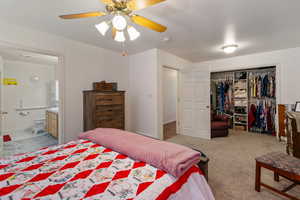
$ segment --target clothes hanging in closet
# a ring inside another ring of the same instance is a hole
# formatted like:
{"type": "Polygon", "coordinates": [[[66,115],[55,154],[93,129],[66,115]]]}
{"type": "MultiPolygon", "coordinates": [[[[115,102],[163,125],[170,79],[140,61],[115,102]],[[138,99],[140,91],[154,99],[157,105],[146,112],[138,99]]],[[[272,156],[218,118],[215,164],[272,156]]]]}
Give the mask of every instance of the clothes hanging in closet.
{"type": "Polygon", "coordinates": [[[233,81],[231,80],[217,80],[219,81],[215,81],[215,87],[217,102],[216,100],[217,106],[217,111],[230,114],[233,113],[234,108],[233,103],[233,97],[232,93],[233,81]]]}
{"type": "Polygon", "coordinates": [[[250,96],[250,97],[259,98],[267,97],[271,98],[275,98],[276,92],[275,73],[273,72],[268,72],[262,73],[250,72],[249,78],[250,96]]]}
{"type": "Polygon", "coordinates": [[[251,102],[248,115],[248,125],[250,129],[251,130],[259,132],[266,133],[274,134],[275,130],[275,124],[276,108],[276,104],[273,99],[266,99],[262,100],[256,100],[255,102],[251,102]]]}

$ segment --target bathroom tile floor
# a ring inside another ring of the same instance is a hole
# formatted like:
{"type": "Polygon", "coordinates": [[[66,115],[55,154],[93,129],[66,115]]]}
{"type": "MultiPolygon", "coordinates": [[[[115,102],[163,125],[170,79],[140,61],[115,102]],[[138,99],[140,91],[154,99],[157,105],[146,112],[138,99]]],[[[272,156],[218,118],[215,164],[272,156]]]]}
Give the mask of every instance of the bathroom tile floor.
{"type": "Polygon", "coordinates": [[[5,157],[23,153],[32,152],[40,149],[46,147],[58,144],[58,140],[47,133],[43,133],[40,135],[36,135],[38,136],[22,139],[18,138],[17,140],[13,140],[9,142],[5,142],[3,145],[3,151],[2,151],[0,156],[1,156],[5,157]]]}
{"type": "Polygon", "coordinates": [[[39,133],[37,134],[33,133],[30,131],[23,130],[19,130],[19,131],[12,132],[10,135],[13,141],[17,141],[21,140],[28,139],[40,136],[45,135],[48,133],[46,132],[39,133]]]}

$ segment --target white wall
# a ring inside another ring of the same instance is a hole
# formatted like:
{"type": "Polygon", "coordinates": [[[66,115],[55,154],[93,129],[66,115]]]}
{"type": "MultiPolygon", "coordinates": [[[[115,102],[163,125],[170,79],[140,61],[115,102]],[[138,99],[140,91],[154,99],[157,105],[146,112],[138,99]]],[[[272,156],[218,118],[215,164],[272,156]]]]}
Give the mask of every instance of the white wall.
{"type": "Polygon", "coordinates": [[[289,49],[269,52],[255,54],[224,59],[216,60],[207,62],[197,63],[193,65],[196,67],[200,67],[209,68],[211,72],[238,69],[276,65],[277,65],[277,92],[278,94],[277,103],[282,104],[294,104],[295,102],[300,100],[300,84],[298,84],[299,80],[300,68],[300,48],[289,49]]]}
{"type": "Polygon", "coordinates": [[[157,138],[157,99],[158,92],[157,91],[157,76],[158,72],[157,61],[157,49],[154,49],[130,56],[130,104],[130,111],[131,131],[148,136],[157,138]]]}
{"type": "MultiPolygon", "coordinates": [[[[162,50],[154,49],[130,56],[130,100],[131,104],[130,109],[131,131],[146,135],[148,136],[162,139],[163,137],[163,73],[163,66],[171,67],[179,70],[183,70],[189,67],[190,63],[187,61],[162,50]]],[[[180,83],[179,85],[179,96],[180,94],[180,83]]],[[[180,72],[179,74],[179,83],[180,81],[180,72]]]]}
{"type": "Polygon", "coordinates": [[[163,116],[163,123],[165,124],[176,121],[177,99],[177,83],[178,85],[177,78],[177,71],[173,69],[167,68],[163,68],[163,116]]]}
{"type": "MultiPolygon", "coordinates": [[[[0,138],[1,138],[0,141],[0,156],[2,156],[1,153],[2,153],[3,141],[1,135],[2,137],[2,125],[3,127],[2,122],[2,120],[0,119],[0,138]]],[[[0,81],[3,80],[3,60],[1,56],[0,57],[0,81]]],[[[0,112],[2,111],[2,101],[3,103],[2,87],[3,86],[0,82],[0,112]]],[[[1,118],[2,117],[0,113],[0,117],[1,118]]]]}
{"type": "Polygon", "coordinates": [[[4,78],[14,78],[18,80],[18,85],[3,85],[3,102],[2,106],[4,111],[9,113],[3,117],[3,132],[8,133],[13,132],[19,130],[30,130],[33,126],[35,120],[41,119],[45,119],[45,110],[31,110],[27,116],[21,116],[16,110],[16,108],[20,108],[20,106],[27,107],[44,107],[49,106],[50,94],[50,83],[55,80],[55,66],[27,63],[29,62],[11,61],[5,60],[4,63],[3,74],[4,78]],[[32,76],[37,76],[41,79],[38,81],[32,81],[32,76]]]}
{"type": "Polygon", "coordinates": [[[5,43],[16,44],[25,48],[29,48],[51,53],[62,55],[64,59],[64,68],[60,67],[57,70],[57,75],[59,80],[62,80],[60,86],[61,97],[64,92],[64,101],[60,102],[63,104],[64,112],[64,125],[65,141],[76,139],[78,135],[83,129],[83,100],[82,91],[92,88],[92,82],[104,80],[118,82],[120,90],[128,90],[128,67],[129,61],[128,57],[122,57],[120,54],[97,47],[71,40],[58,36],[42,32],[28,28],[17,26],[0,21],[1,30],[0,35],[0,44],[4,42],[5,43]]]}
{"type": "Polygon", "coordinates": [[[3,59],[0,55],[0,72],[2,72],[3,68],[3,59]]]}
{"type": "Polygon", "coordinates": [[[162,69],[162,66],[165,66],[180,70],[184,70],[189,68],[190,66],[191,68],[191,62],[188,61],[184,59],[167,52],[160,49],[158,51],[158,63],[162,69]]]}

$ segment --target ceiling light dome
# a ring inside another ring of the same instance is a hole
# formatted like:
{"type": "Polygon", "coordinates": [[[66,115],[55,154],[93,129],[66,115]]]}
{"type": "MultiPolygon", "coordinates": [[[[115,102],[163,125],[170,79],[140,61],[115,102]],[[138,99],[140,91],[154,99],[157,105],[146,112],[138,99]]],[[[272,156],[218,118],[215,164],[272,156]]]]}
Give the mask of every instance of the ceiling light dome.
{"type": "Polygon", "coordinates": [[[239,45],[233,44],[229,45],[226,45],[222,47],[222,50],[227,54],[233,53],[237,50],[238,46],[239,45]]]}
{"type": "Polygon", "coordinates": [[[126,17],[124,17],[120,15],[116,15],[112,20],[113,27],[120,31],[124,30],[127,26],[127,22],[125,18],[126,17]]]}

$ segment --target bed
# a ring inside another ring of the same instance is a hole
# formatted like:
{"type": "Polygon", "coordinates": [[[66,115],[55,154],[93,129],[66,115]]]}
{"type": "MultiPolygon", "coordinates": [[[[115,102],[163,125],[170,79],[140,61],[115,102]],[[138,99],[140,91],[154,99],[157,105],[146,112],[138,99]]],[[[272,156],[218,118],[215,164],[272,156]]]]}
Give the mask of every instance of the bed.
{"type": "Polygon", "coordinates": [[[136,160],[93,141],[86,139],[81,139],[64,144],[45,148],[35,152],[0,159],[0,199],[4,200],[29,199],[75,199],[128,200],[174,199],[194,199],[213,200],[214,198],[201,170],[195,165],[192,166],[179,177],[175,177],[165,171],[155,167],[145,162],[136,160]]]}

